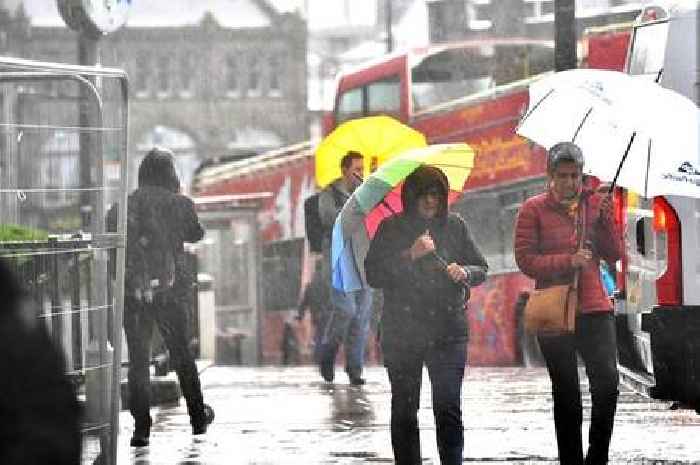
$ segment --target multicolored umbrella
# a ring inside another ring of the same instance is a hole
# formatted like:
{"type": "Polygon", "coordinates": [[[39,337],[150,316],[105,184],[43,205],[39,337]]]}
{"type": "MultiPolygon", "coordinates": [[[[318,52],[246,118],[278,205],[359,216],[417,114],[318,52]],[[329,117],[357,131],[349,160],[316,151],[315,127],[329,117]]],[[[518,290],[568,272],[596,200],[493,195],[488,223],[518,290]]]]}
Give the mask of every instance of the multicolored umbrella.
{"type": "Polygon", "coordinates": [[[355,151],[361,153],[364,157],[364,173],[367,174],[390,158],[409,149],[427,146],[426,140],[423,134],[411,128],[388,116],[380,115],[351,120],[342,124],[324,138],[316,149],[315,162],[316,182],[322,188],[341,176],[340,161],[349,151],[355,151]]]}
{"type": "Polygon", "coordinates": [[[383,219],[402,210],[400,194],[403,180],[421,165],[430,165],[440,168],[448,178],[450,191],[448,197],[450,203],[460,196],[464,185],[473,167],[475,154],[472,148],[466,144],[445,144],[430,146],[409,150],[389,160],[367,178],[352,194],[336,219],[332,234],[331,264],[332,268],[332,284],[336,289],[347,292],[367,287],[363,264],[369,248],[369,243],[383,219]]]}

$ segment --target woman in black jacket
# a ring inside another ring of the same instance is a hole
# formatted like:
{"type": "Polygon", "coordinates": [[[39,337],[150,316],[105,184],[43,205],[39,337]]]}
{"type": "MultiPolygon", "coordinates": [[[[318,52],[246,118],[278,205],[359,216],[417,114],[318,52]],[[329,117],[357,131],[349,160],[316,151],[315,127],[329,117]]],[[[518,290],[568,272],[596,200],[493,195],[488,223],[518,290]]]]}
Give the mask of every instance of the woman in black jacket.
{"type": "Polygon", "coordinates": [[[461,464],[464,441],[461,413],[461,388],[466,361],[467,325],[465,310],[470,288],[485,281],[488,265],[471,238],[466,223],[459,215],[447,211],[448,182],[444,173],[435,167],[423,166],[406,178],[402,191],[403,212],[384,220],[371,243],[365,263],[366,276],[370,286],[384,290],[384,309],[382,319],[382,347],[392,391],[392,412],[391,425],[392,445],[397,465],[419,465],[421,457],[417,416],[423,364],[427,367],[431,382],[438,447],[442,465],[461,464]]]}

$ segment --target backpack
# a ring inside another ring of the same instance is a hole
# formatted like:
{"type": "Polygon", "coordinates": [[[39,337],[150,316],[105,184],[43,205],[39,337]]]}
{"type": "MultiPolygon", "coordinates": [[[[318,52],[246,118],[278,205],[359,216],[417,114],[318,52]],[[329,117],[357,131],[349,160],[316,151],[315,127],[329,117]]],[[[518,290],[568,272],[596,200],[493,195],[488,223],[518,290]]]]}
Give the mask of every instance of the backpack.
{"type": "Polygon", "coordinates": [[[150,201],[141,196],[131,195],[127,216],[127,238],[125,286],[127,294],[146,302],[151,303],[155,294],[161,293],[172,289],[176,278],[176,246],[168,216],[172,209],[150,201]]]}
{"type": "Polygon", "coordinates": [[[323,227],[320,217],[319,210],[319,193],[314,193],[304,201],[304,208],[305,230],[311,252],[322,253],[323,227]]]}
{"type": "MultiPolygon", "coordinates": [[[[324,236],[332,234],[330,230],[325,230],[320,217],[319,204],[319,196],[321,192],[317,192],[308,197],[304,202],[304,207],[305,229],[311,252],[321,253],[323,240],[324,236]]],[[[347,199],[347,197],[339,190],[332,185],[330,187],[332,192],[336,208],[341,209],[347,199]]]]}

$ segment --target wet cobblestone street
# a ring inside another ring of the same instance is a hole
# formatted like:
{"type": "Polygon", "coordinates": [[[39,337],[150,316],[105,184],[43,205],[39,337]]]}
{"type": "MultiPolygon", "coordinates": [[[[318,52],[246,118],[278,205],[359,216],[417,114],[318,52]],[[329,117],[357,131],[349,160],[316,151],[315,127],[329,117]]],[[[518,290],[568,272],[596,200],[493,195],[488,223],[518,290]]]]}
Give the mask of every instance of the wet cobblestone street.
{"type": "MultiPolygon", "coordinates": [[[[389,435],[390,403],[389,385],[384,368],[376,367],[366,370],[367,385],[361,388],[350,387],[341,368],[336,369],[336,384],[325,384],[313,367],[265,368],[210,367],[201,374],[205,399],[216,410],[216,419],[205,436],[192,437],[184,401],[177,406],[153,408],[154,425],[149,448],[129,448],[132,422],[127,410],[120,415],[119,464],[167,465],[224,464],[273,465],[360,464],[393,464],[389,435]]],[[[544,369],[494,368],[468,368],[463,393],[463,403],[466,444],[464,462],[482,464],[557,463],[548,379],[544,369]]],[[[639,464],[700,463],[700,417],[690,410],[670,410],[668,402],[649,401],[622,387],[611,451],[611,464],[639,464]]],[[[425,375],[419,415],[424,463],[438,465],[427,375],[425,375]]],[[[590,407],[590,401],[586,395],[583,406],[590,407]]]]}

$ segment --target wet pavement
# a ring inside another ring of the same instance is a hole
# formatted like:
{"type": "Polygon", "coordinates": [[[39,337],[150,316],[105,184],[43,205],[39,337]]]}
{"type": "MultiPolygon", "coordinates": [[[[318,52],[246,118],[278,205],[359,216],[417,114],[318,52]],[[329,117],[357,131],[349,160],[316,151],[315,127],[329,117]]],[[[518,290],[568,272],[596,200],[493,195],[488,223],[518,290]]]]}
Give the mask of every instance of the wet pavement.
{"type": "MultiPolygon", "coordinates": [[[[256,465],[393,464],[389,434],[390,398],[388,381],[384,369],[379,367],[366,369],[367,385],[360,388],[349,386],[342,368],[337,370],[335,384],[323,383],[313,367],[265,368],[209,367],[201,375],[205,399],[216,410],[216,419],[205,436],[192,437],[184,401],[177,406],[153,408],[154,425],[149,448],[129,448],[132,422],[128,412],[121,413],[118,463],[151,465],[240,464],[256,465]]],[[[493,464],[550,464],[557,463],[548,379],[544,369],[497,368],[468,368],[463,394],[463,404],[466,442],[464,463],[493,464]]],[[[675,464],[700,463],[700,416],[689,410],[669,410],[670,403],[650,401],[622,388],[611,451],[611,464],[675,464]]],[[[439,465],[435,443],[435,429],[430,408],[430,392],[425,373],[419,415],[424,464],[439,465]]],[[[591,402],[587,396],[583,404],[588,408],[591,402]]]]}

